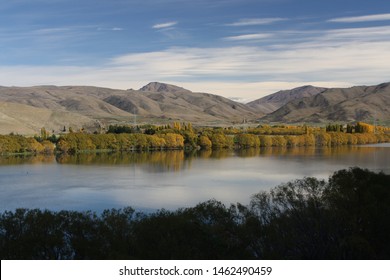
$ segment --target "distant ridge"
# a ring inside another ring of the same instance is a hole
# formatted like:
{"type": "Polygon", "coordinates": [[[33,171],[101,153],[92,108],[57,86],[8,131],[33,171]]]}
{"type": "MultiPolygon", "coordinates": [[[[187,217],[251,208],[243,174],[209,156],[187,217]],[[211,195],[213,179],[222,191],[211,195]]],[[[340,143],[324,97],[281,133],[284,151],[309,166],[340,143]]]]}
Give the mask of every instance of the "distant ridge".
{"type": "Polygon", "coordinates": [[[309,85],[300,87],[289,90],[282,90],[251,102],[247,103],[248,106],[255,109],[267,114],[275,111],[284,105],[294,100],[300,99],[313,96],[318,94],[326,90],[326,88],[320,87],[316,87],[309,85]]]}
{"type": "Polygon", "coordinates": [[[284,105],[277,110],[260,119],[261,121],[295,123],[302,122],[313,122],[317,123],[332,122],[343,122],[366,121],[381,120],[385,122],[390,122],[390,83],[385,83],[375,86],[358,86],[350,88],[335,88],[327,89],[312,96],[293,100],[284,105]]]}

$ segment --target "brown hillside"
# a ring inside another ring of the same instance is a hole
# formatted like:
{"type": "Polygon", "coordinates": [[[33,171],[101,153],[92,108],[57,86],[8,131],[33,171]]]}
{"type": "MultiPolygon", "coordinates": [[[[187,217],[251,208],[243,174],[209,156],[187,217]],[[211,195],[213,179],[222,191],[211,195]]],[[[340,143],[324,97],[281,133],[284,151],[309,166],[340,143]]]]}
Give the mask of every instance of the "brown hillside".
{"type": "Polygon", "coordinates": [[[274,112],[262,118],[261,121],[294,123],[299,122],[321,122],[338,121],[342,122],[365,121],[371,121],[375,118],[386,122],[390,120],[390,83],[374,86],[361,86],[343,89],[337,88],[326,90],[314,96],[291,101],[274,112]]]}
{"type": "Polygon", "coordinates": [[[50,86],[20,87],[0,87],[0,102],[11,104],[16,115],[21,112],[19,116],[12,120],[11,111],[4,112],[2,127],[2,133],[18,132],[24,134],[37,133],[41,127],[52,130],[57,132],[71,124],[76,128],[86,127],[97,122],[107,125],[113,123],[132,123],[136,119],[140,122],[164,123],[174,121],[193,122],[197,124],[228,124],[234,122],[241,122],[245,119],[255,119],[262,114],[255,114],[254,110],[245,105],[216,95],[201,93],[195,93],[176,86],[159,83],[151,83],[139,90],[117,90],[105,88],[82,86],[66,86],[62,87],[50,86]],[[36,119],[40,115],[48,116],[52,113],[58,114],[63,117],[47,117],[45,121],[36,119]],[[29,112],[35,116],[31,119],[23,117],[24,112],[29,112]],[[43,109],[38,111],[33,109],[43,109]]]}
{"type": "Polygon", "coordinates": [[[291,90],[283,90],[248,103],[246,104],[250,107],[254,109],[267,114],[271,113],[275,111],[284,105],[294,100],[302,99],[308,97],[314,96],[326,90],[326,88],[318,87],[314,87],[310,85],[306,86],[295,88],[291,90]]]}

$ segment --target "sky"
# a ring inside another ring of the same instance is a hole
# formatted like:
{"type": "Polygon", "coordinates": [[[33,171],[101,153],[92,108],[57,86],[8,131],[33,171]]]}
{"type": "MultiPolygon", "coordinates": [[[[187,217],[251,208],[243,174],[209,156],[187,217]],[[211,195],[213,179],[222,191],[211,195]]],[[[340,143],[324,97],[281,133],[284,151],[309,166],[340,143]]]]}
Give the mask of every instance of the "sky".
{"type": "Polygon", "coordinates": [[[307,85],[330,87],[348,87],[356,85],[372,85],[390,81],[390,1],[376,0],[209,0],[0,0],[0,86],[66,85],[87,85],[123,89],[137,89],[150,82],[155,81],[174,84],[193,91],[213,93],[244,102],[256,99],[277,91],[307,85]]]}

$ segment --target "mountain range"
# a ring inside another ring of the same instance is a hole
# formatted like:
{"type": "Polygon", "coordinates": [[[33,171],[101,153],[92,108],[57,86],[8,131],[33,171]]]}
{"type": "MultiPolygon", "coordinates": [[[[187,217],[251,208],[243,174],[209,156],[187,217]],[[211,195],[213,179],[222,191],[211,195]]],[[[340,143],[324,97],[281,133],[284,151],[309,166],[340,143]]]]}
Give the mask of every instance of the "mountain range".
{"type": "Polygon", "coordinates": [[[164,123],[175,121],[190,122],[200,125],[230,125],[244,122],[267,123],[279,122],[292,123],[313,122],[317,123],[336,122],[370,121],[374,118],[386,121],[390,121],[390,83],[373,86],[361,86],[349,88],[326,88],[307,86],[281,91],[253,101],[246,104],[239,103],[215,94],[194,92],[174,85],[152,82],[137,90],[122,90],[85,86],[66,86],[0,87],[0,134],[6,134],[12,132],[22,134],[36,134],[43,126],[47,130],[56,133],[71,127],[77,129],[83,127],[94,130],[109,124],[164,123]]]}

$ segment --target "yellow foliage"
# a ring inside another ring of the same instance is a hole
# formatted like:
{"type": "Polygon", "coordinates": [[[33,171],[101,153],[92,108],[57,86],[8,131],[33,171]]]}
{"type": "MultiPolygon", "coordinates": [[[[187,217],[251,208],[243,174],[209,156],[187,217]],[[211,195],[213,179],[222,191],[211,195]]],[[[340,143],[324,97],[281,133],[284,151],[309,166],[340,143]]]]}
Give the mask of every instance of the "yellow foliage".
{"type": "Polygon", "coordinates": [[[199,138],[199,146],[203,149],[210,149],[212,147],[212,143],[210,139],[206,136],[205,135],[201,135],[199,138]]]}

